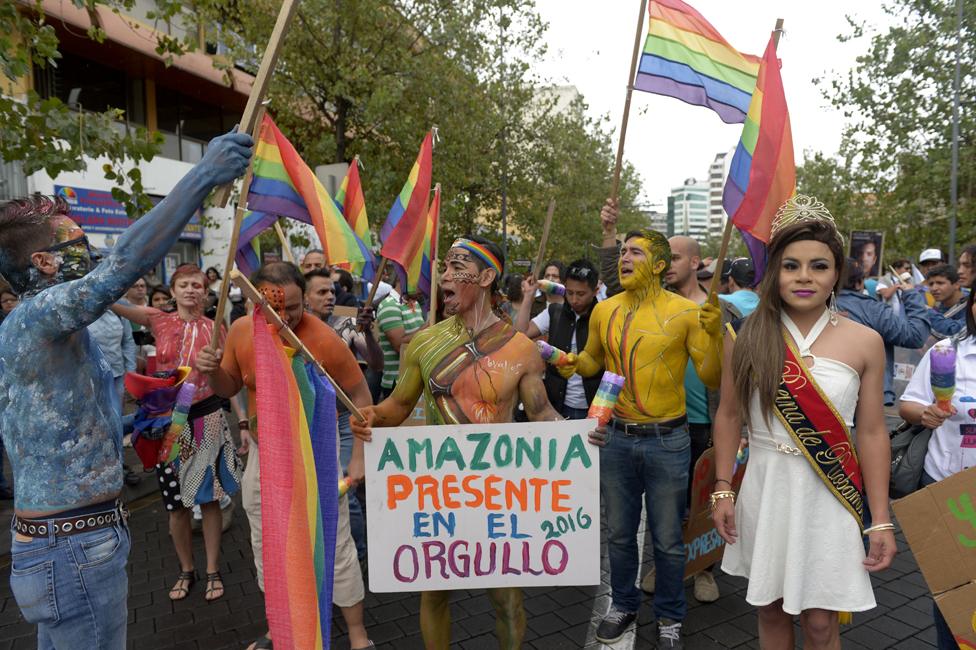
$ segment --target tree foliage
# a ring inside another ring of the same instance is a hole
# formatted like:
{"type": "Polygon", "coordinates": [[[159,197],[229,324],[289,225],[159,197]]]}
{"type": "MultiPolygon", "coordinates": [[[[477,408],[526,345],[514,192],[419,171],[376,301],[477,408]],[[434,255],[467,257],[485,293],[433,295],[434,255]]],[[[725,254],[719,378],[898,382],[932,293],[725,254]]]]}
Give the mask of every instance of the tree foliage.
{"type": "MultiPolygon", "coordinates": [[[[852,72],[821,81],[825,98],[842,110],[847,120],[838,157],[815,155],[806,160],[798,175],[798,190],[815,194],[827,203],[844,228],[885,230],[887,252],[901,256],[916,256],[921,249],[930,246],[948,249],[953,85],[956,45],[956,0],[893,0],[884,5],[892,24],[882,31],[851,20],[851,31],[839,40],[865,40],[867,46],[852,72]]],[[[957,252],[962,245],[976,241],[976,82],[976,0],[964,0],[964,19],[962,27],[957,252]]]]}
{"type": "MultiPolygon", "coordinates": [[[[106,178],[114,182],[113,196],[125,205],[129,216],[141,214],[153,205],[144,192],[138,162],[150,160],[159,150],[162,138],[141,128],[120,128],[123,111],[116,109],[100,112],[77,112],[57,98],[43,98],[30,89],[22,98],[0,93],[0,160],[21,162],[26,175],[43,169],[52,178],[65,171],[81,171],[87,167],[84,157],[105,158],[104,171],[106,178]]],[[[57,34],[44,13],[41,0],[23,3],[0,1],[0,82],[22,79],[28,75],[33,64],[43,67],[56,67],[60,56],[57,34]]],[[[72,0],[75,6],[92,14],[100,6],[119,12],[133,9],[136,0],[72,0]]],[[[193,41],[161,35],[157,51],[169,59],[194,47],[193,41]]],[[[151,16],[160,21],[170,20],[183,10],[180,0],[157,0],[157,11],[151,16]]],[[[96,23],[88,31],[87,35],[94,43],[101,43],[106,35],[96,23]]]]}

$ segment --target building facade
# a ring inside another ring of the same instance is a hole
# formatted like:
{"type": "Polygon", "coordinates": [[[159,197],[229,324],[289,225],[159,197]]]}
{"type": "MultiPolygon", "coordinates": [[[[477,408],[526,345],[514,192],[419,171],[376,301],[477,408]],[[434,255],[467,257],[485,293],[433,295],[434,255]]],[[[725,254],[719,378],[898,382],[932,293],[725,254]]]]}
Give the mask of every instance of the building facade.
{"type": "Polygon", "coordinates": [[[723,196],[725,183],[727,178],[734,150],[717,153],[709,168],[709,232],[712,238],[721,239],[728,216],[723,207],[723,196]]]}
{"type": "MultiPolygon", "coordinates": [[[[705,241],[709,236],[711,223],[709,206],[710,186],[708,182],[703,182],[693,178],[689,178],[681,185],[671,189],[671,198],[673,202],[673,232],[668,232],[669,236],[674,235],[684,235],[692,237],[701,242],[705,241]]],[[[672,202],[669,200],[669,212],[672,212],[672,202]]]]}

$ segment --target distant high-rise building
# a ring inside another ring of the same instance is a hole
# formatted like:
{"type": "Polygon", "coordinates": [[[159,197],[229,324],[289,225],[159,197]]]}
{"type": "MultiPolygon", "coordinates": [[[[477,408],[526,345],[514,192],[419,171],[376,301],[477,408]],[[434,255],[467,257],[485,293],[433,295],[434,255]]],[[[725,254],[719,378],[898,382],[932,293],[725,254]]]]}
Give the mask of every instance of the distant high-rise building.
{"type": "Polygon", "coordinates": [[[682,185],[672,188],[671,195],[673,202],[673,231],[668,235],[686,235],[694,238],[703,243],[710,233],[710,216],[709,199],[710,187],[708,182],[700,182],[693,178],[688,178],[682,185]]]}
{"type": "Polygon", "coordinates": [[[727,152],[721,152],[716,155],[709,168],[709,233],[714,238],[721,238],[728,217],[723,206],[723,197],[724,187],[733,155],[734,149],[727,152]]]}
{"type": "Polygon", "coordinates": [[[668,235],[668,216],[667,212],[662,212],[655,210],[644,210],[643,214],[647,220],[648,224],[651,229],[666,235],[668,235]]]}

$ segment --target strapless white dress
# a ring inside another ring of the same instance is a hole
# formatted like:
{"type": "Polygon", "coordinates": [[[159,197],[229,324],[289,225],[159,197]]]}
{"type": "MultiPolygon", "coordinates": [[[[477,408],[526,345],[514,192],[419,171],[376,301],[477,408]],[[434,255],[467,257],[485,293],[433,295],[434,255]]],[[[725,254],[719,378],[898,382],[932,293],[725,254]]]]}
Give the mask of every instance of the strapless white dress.
{"type": "MultiPolygon", "coordinates": [[[[770,413],[767,424],[760,409],[758,396],[754,395],[749,406],[753,427],[749,432],[750,449],[748,462],[736,505],[737,542],[726,547],[721,568],[727,573],[749,579],[746,601],[759,607],[783,598],[783,610],[793,615],[810,608],[853,612],[869,610],[876,606],[869,575],[862,563],[865,557],[862,535],[854,518],[827,488],[804,457],[777,451],[778,443],[795,449],[796,444],[774,413],[770,413]]],[[[853,422],[860,384],[858,373],[844,363],[826,358],[815,358],[811,374],[850,428],[853,422]]],[[[826,311],[805,339],[785,314],[782,320],[795,341],[802,357],[811,357],[810,348],[830,320],[826,311]]]]}

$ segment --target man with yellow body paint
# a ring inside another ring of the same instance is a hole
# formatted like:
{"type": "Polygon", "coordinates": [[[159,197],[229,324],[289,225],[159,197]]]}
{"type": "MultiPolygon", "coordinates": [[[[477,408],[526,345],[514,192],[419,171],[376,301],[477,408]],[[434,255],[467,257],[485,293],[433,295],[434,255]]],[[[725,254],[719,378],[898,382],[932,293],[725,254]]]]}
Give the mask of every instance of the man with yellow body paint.
{"type": "Polygon", "coordinates": [[[639,567],[637,533],[645,491],[652,506],[647,518],[653,537],[657,582],[653,605],[658,622],[659,648],[682,648],[681,627],[686,611],[683,581],[685,558],[682,531],[690,458],[690,439],[685,409],[684,374],[690,357],[703,384],[715,388],[720,382],[722,349],[721,316],[718,306],[711,302],[700,306],[663,288],[661,280],[670,263],[670,245],[663,235],[652,230],[629,232],[619,254],[618,271],[624,291],[598,304],[592,312],[586,348],[561,373],[592,376],[605,369],[626,378],[609,425],[591,433],[591,442],[601,446],[601,490],[606,508],[612,596],[611,608],[597,630],[597,639],[608,644],[620,638],[635,618],[642,598],[636,584],[639,567]]]}

